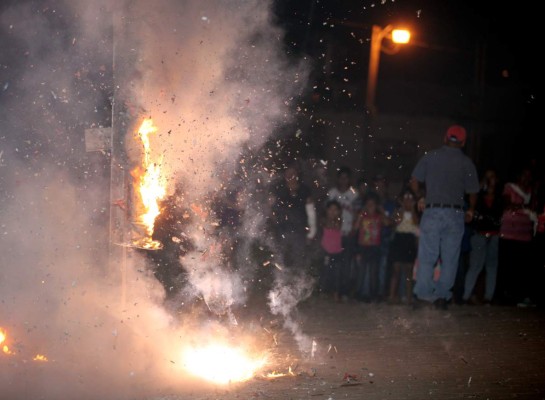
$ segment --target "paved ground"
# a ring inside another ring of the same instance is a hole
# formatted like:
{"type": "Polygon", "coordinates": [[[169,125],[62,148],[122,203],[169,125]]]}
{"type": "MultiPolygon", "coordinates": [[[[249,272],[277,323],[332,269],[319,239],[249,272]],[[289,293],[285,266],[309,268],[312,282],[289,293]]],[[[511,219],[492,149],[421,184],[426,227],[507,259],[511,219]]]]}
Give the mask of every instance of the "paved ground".
{"type": "MultiPolygon", "coordinates": [[[[253,304],[247,314],[239,313],[240,327],[252,323],[255,337],[272,347],[274,362],[271,369],[285,372],[291,366],[295,375],[271,380],[256,378],[244,383],[202,388],[202,384],[194,380],[179,382],[180,387],[157,390],[144,382],[137,388],[131,385],[129,396],[119,396],[124,391],[110,389],[117,381],[97,379],[101,390],[112,393],[108,400],[296,400],[303,399],[330,400],[353,399],[377,400],[426,399],[545,399],[545,310],[490,306],[454,306],[445,311],[430,309],[414,310],[406,306],[391,306],[386,304],[338,303],[313,297],[299,306],[299,322],[305,335],[318,344],[314,357],[302,355],[292,334],[284,329],[280,321],[266,312],[266,304],[253,304]]],[[[88,361],[76,359],[43,364],[13,362],[4,356],[4,364],[0,364],[0,400],[42,399],[42,393],[50,393],[47,399],[84,398],[51,395],[51,393],[70,393],[61,387],[71,381],[77,390],[81,380],[88,382],[90,378],[100,373],[91,364],[87,370],[77,366],[88,361]]],[[[123,363],[112,368],[123,370],[123,363]]],[[[96,400],[105,400],[105,396],[97,396],[96,400]]],[[[84,400],[95,400],[93,395],[84,400]]]]}
{"type": "Polygon", "coordinates": [[[297,376],[271,380],[258,379],[224,388],[215,388],[206,393],[192,394],[173,393],[153,398],[174,400],[183,399],[322,399],[326,400],[359,399],[545,399],[545,312],[541,310],[488,306],[454,306],[445,311],[430,309],[416,310],[399,305],[349,303],[339,304],[324,299],[312,298],[300,306],[300,319],[305,333],[315,339],[319,346],[313,359],[302,359],[293,355],[298,354],[293,337],[284,330],[280,331],[277,351],[279,365],[291,363],[297,376]],[[356,377],[345,379],[347,374],[356,377]]]}

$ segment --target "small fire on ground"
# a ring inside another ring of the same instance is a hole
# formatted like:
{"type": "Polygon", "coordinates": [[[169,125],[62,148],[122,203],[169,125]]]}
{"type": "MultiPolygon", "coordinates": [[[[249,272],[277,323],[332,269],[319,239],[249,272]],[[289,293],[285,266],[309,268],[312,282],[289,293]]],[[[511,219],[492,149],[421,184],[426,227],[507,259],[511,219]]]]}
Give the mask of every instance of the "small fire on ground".
{"type": "Polygon", "coordinates": [[[266,355],[256,353],[252,353],[242,348],[236,348],[220,342],[199,347],[195,346],[186,348],[183,352],[182,359],[184,369],[191,375],[217,385],[228,385],[226,384],[245,382],[254,378],[271,380],[280,378],[297,376],[289,366],[287,372],[282,372],[268,369],[270,361],[266,355]]]}
{"type": "MultiPolygon", "coordinates": [[[[9,345],[8,344],[8,334],[6,329],[0,327],[0,344],[2,351],[3,354],[13,356],[17,354],[17,353],[10,349],[9,345]]],[[[41,354],[37,354],[31,359],[34,361],[42,362],[46,362],[49,360],[48,359],[45,355],[41,354]]]]}
{"type": "Polygon", "coordinates": [[[265,356],[249,356],[245,350],[221,344],[213,344],[202,347],[193,347],[185,350],[183,356],[183,364],[185,369],[192,375],[216,384],[225,384],[237,382],[244,382],[254,377],[258,371],[264,367],[267,361],[265,356]]]}

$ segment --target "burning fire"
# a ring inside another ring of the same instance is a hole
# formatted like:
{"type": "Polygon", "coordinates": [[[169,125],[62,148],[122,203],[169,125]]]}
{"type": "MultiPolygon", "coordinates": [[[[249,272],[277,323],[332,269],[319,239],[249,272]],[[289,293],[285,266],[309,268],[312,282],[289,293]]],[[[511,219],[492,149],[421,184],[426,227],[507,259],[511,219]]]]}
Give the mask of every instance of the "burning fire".
{"type": "Polygon", "coordinates": [[[151,154],[150,135],[156,132],[157,128],[153,123],[152,119],[148,118],[143,121],[137,132],[140,139],[143,145],[144,151],[142,165],[134,169],[132,172],[138,191],[141,203],[142,214],[137,217],[137,221],[144,226],[146,237],[138,239],[134,244],[139,247],[153,250],[162,248],[162,244],[152,239],[155,221],[160,212],[159,201],[165,197],[166,193],[166,180],[161,171],[161,163],[162,159],[152,160],[151,154]]]}
{"type": "Polygon", "coordinates": [[[258,370],[262,368],[266,362],[266,357],[259,357],[255,358],[248,356],[244,350],[237,348],[233,348],[227,345],[215,344],[204,347],[187,349],[184,354],[184,365],[186,370],[193,375],[217,384],[226,384],[234,382],[243,382],[252,378],[258,370]]]}

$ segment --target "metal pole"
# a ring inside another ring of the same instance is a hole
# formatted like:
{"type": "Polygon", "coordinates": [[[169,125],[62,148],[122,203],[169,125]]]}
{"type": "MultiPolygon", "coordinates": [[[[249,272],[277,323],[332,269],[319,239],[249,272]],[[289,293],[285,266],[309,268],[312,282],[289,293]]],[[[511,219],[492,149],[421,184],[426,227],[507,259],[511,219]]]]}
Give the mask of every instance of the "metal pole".
{"type": "Polygon", "coordinates": [[[123,208],[129,207],[126,191],[126,179],[122,153],[123,149],[119,130],[123,125],[118,126],[118,122],[116,117],[117,111],[117,101],[118,92],[116,82],[116,71],[119,66],[116,61],[117,51],[117,17],[116,6],[114,5],[112,11],[112,77],[113,87],[112,104],[111,127],[110,170],[110,215],[109,238],[109,261],[110,273],[115,271],[120,274],[121,296],[121,306],[123,309],[126,303],[127,271],[127,248],[122,245],[126,243],[126,212],[123,208]]]}
{"type": "Polygon", "coordinates": [[[383,40],[392,29],[392,25],[388,25],[384,29],[377,25],[373,25],[371,37],[367,84],[366,99],[366,106],[368,111],[372,114],[376,113],[375,99],[377,82],[382,44],[383,40]]]}
{"type": "Polygon", "coordinates": [[[391,30],[391,25],[389,25],[383,29],[377,25],[373,25],[371,37],[369,58],[367,86],[366,91],[366,101],[365,105],[368,119],[364,136],[362,139],[362,153],[363,157],[362,164],[362,169],[364,173],[368,174],[370,169],[370,165],[367,165],[367,161],[372,159],[372,155],[371,142],[369,138],[373,136],[374,126],[374,119],[376,115],[375,97],[380,59],[380,54],[382,45],[382,41],[385,36],[385,34],[391,30]]]}
{"type": "Polygon", "coordinates": [[[368,111],[373,114],[376,112],[375,105],[375,98],[379,64],[382,38],[382,30],[378,25],[373,25],[370,46],[370,54],[368,70],[367,88],[366,97],[366,106],[368,111]]]}

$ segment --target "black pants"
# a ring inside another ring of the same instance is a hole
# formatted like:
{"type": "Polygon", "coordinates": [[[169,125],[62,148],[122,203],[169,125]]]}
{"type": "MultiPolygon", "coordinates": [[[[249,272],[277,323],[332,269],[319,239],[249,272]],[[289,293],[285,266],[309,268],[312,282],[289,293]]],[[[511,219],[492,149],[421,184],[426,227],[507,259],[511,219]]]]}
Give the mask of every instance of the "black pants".
{"type": "Polygon", "coordinates": [[[534,252],[534,242],[530,241],[521,241],[502,239],[500,237],[499,246],[499,256],[497,282],[494,300],[504,305],[514,305],[528,297],[531,299],[536,296],[537,290],[536,270],[534,252]]]}

